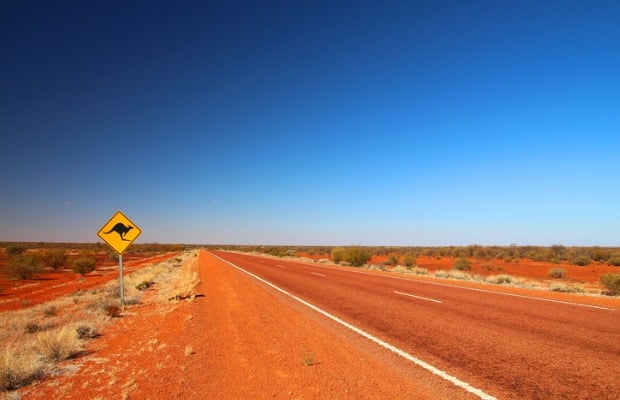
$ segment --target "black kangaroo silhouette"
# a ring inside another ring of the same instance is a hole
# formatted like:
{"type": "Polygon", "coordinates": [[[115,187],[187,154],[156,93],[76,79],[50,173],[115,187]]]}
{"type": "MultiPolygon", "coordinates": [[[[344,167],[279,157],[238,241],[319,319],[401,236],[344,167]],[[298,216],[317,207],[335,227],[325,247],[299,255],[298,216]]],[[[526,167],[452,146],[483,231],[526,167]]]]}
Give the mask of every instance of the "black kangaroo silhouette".
{"type": "Polygon", "coordinates": [[[120,223],[115,224],[108,232],[104,232],[104,234],[109,234],[113,232],[114,232],[118,233],[122,241],[130,241],[124,237],[127,232],[128,232],[135,227],[131,226],[126,226],[122,223],[118,222],[120,223]]]}

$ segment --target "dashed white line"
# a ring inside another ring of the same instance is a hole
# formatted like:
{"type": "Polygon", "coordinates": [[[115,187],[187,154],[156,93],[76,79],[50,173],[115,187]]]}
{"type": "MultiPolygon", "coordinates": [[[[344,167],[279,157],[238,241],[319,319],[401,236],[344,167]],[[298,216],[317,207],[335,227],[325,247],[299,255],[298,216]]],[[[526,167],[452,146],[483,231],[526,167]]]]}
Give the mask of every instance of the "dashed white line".
{"type": "Polygon", "coordinates": [[[395,294],[397,294],[410,297],[427,301],[429,301],[441,304],[443,302],[442,301],[425,297],[415,295],[398,291],[394,291],[395,294]]]}
{"type": "Polygon", "coordinates": [[[285,269],[286,267],[282,265],[276,264],[277,267],[285,269]]]}
{"type": "Polygon", "coordinates": [[[380,346],[393,352],[426,370],[448,381],[454,385],[463,389],[468,392],[473,394],[484,400],[496,400],[496,398],[473,386],[441,370],[378,338],[347,322],[302,299],[264,279],[210,252],[211,255],[228,264],[234,268],[254,278],[268,286],[338,323],[360,335],[374,342],[380,346]]]}
{"type": "Polygon", "coordinates": [[[311,274],[317,276],[324,277],[327,275],[319,273],[311,272],[311,274]]]}

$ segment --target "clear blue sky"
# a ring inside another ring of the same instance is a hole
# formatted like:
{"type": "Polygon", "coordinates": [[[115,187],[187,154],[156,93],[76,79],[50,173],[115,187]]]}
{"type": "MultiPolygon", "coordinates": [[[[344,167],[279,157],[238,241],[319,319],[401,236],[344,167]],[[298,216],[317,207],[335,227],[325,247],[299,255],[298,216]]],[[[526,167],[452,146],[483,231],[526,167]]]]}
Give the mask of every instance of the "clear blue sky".
{"type": "Polygon", "coordinates": [[[566,1],[259,2],[5,1],[0,5],[0,240],[96,242],[96,232],[118,208],[144,230],[138,242],[183,243],[420,245],[511,244],[620,245],[620,2],[566,1]]]}

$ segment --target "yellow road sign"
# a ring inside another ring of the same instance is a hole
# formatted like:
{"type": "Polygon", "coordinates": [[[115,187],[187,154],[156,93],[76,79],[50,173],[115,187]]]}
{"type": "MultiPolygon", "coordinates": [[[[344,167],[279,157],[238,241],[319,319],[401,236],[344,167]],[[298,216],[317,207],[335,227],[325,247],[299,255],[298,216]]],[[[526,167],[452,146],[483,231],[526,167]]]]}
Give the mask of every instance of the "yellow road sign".
{"type": "Polygon", "coordinates": [[[141,233],[141,229],[120,211],[117,211],[110,219],[98,232],[97,235],[118,253],[119,255],[123,253],[141,233]]]}

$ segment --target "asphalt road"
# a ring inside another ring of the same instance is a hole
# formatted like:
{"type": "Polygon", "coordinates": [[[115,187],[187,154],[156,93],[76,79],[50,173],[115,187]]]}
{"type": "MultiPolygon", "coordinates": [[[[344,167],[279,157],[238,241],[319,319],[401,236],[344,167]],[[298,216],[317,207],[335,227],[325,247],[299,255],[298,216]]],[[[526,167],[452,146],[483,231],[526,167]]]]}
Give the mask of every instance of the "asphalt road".
{"type": "MultiPolygon", "coordinates": [[[[362,270],[337,268],[226,252],[213,252],[218,256],[316,306],[452,376],[493,397],[523,399],[620,399],[620,310],[593,307],[529,297],[522,297],[446,284],[439,280],[432,282],[373,273],[362,270]]],[[[258,281],[267,290],[274,290],[258,281]]]]}

